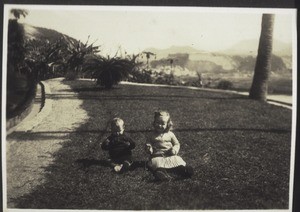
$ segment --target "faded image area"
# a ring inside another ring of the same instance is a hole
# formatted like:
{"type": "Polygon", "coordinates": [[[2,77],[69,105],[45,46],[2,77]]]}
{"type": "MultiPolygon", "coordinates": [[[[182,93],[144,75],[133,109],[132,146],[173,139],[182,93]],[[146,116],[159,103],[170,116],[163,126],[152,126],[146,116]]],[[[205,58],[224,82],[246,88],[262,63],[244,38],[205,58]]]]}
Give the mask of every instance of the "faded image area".
{"type": "Polygon", "coordinates": [[[4,207],[7,211],[16,209],[83,210],[276,210],[292,211],[296,100],[296,22],[296,11],[292,9],[237,9],[215,8],[68,6],[4,5],[4,41],[3,100],[2,116],[3,120],[3,183],[4,207]]]}

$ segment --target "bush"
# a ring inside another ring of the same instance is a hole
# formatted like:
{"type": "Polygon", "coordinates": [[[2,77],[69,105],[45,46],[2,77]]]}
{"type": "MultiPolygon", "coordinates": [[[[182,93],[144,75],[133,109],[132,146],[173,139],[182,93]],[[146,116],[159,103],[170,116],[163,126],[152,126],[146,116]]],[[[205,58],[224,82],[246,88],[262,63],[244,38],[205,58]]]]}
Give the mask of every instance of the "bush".
{"type": "Polygon", "coordinates": [[[108,89],[112,88],[114,84],[115,85],[118,84],[120,81],[128,78],[130,73],[132,73],[135,68],[136,64],[134,61],[128,59],[124,59],[119,57],[107,58],[99,56],[95,56],[89,58],[84,65],[83,69],[84,69],[86,74],[90,75],[93,79],[95,79],[97,84],[103,86],[108,89]]]}
{"type": "Polygon", "coordinates": [[[78,78],[78,74],[77,73],[72,71],[68,71],[65,75],[65,79],[68,80],[76,80],[78,78]]]}
{"type": "Polygon", "coordinates": [[[130,74],[128,78],[128,81],[132,82],[143,83],[151,83],[153,82],[152,78],[152,74],[151,70],[147,70],[143,69],[144,70],[134,69],[130,74]]]}
{"type": "Polygon", "coordinates": [[[234,88],[233,87],[233,83],[229,81],[225,80],[222,80],[218,83],[217,88],[218,89],[222,89],[226,90],[234,88]]]}

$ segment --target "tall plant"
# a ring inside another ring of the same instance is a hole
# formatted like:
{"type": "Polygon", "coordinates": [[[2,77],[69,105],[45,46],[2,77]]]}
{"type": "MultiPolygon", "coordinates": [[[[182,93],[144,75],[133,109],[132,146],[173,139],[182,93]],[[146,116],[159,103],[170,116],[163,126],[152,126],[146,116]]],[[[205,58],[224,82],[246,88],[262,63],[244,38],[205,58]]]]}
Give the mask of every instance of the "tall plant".
{"type": "Polygon", "coordinates": [[[156,54],[155,54],[151,52],[143,52],[141,53],[146,55],[147,63],[147,70],[149,70],[149,61],[151,56],[154,56],[156,59],[156,54]]]}
{"type": "Polygon", "coordinates": [[[54,42],[50,42],[47,40],[38,40],[34,39],[25,41],[26,52],[25,61],[27,66],[34,77],[37,81],[55,77],[62,76],[63,73],[55,73],[54,67],[60,66],[64,66],[65,60],[64,55],[65,57],[65,53],[66,46],[62,38],[54,42]]]}
{"type": "Polygon", "coordinates": [[[8,53],[7,57],[8,72],[12,73],[15,72],[19,71],[19,68],[22,64],[24,60],[25,55],[24,40],[24,30],[22,26],[18,23],[17,19],[12,19],[14,20],[9,20],[8,29],[8,53]]]}
{"type": "Polygon", "coordinates": [[[12,16],[14,16],[16,20],[20,19],[21,16],[25,17],[24,18],[28,15],[28,11],[23,9],[11,9],[10,13],[14,15],[12,16]]]}
{"type": "Polygon", "coordinates": [[[22,16],[24,17],[27,15],[27,11],[23,10],[14,9],[10,11],[14,18],[9,20],[8,25],[8,32],[7,55],[7,93],[6,97],[7,99],[6,112],[7,117],[11,117],[20,105],[22,105],[26,99],[29,93],[34,89],[35,83],[28,80],[28,76],[21,71],[24,66],[25,51],[24,42],[24,30],[23,26],[18,23],[18,19],[22,16]]]}
{"type": "Polygon", "coordinates": [[[92,44],[88,44],[89,38],[88,39],[84,45],[80,40],[73,40],[67,37],[65,37],[67,41],[67,54],[66,59],[67,57],[66,64],[68,68],[66,79],[76,79],[80,73],[81,72],[84,61],[85,56],[89,55],[93,55],[99,52],[100,52],[99,47],[100,46],[93,46],[93,42],[92,44]]]}
{"type": "Polygon", "coordinates": [[[109,58],[111,57],[93,56],[86,61],[84,68],[85,71],[89,73],[93,79],[96,79],[96,83],[108,89],[112,88],[113,86],[117,84],[122,80],[126,79],[129,75],[129,74],[133,72],[136,66],[135,57],[134,59],[115,57],[109,58]]]}

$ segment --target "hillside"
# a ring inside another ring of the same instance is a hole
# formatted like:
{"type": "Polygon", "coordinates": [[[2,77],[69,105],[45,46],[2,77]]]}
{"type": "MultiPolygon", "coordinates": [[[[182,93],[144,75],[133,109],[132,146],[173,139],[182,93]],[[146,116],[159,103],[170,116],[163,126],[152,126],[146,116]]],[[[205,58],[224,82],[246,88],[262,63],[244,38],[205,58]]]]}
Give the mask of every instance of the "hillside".
{"type": "Polygon", "coordinates": [[[54,42],[60,39],[64,39],[67,38],[71,40],[75,41],[75,39],[67,35],[61,33],[55,30],[39,27],[32,26],[27,24],[22,24],[23,27],[25,32],[25,38],[28,39],[34,39],[49,40],[49,42],[54,42]]]}
{"type": "MultiPolygon", "coordinates": [[[[192,47],[186,46],[173,46],[169,48],[165,49],[160,49],[150,48],[145,50],[156,54],[156,59],[152,59],[152,64],[156,67],[160,65],[166,65],[164,61],[171,58],[174,60],[174,65],[178,65],[182,67],[181,59],[175,56],[177,55],[184,54],[188,54],[188,60],[184,66],[192,71],[215,71],[219,72],[223,70],[224,71],[241,71],[252,72],[254,68],[256,57],[257,51],[258,41],[252,40],[244,40],[225,51],[219,52],[209,52],[197,49],[192,47]]],[[[274,49],[273,53],[274,55],[272,61],[273,72],[280,72],[282,73],[291,71],[292,63],[291,44],[287,44],[279,41],[274,41],[274,49]]]]}

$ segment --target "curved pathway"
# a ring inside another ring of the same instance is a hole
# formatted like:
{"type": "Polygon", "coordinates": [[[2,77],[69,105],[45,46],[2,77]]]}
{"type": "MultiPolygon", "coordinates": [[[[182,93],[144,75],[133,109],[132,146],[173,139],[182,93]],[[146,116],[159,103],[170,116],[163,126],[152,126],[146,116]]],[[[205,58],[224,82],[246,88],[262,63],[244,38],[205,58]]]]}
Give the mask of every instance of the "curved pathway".
{"type": "Polygon", "coordinates": [[[68,98],[76,95],[70,88],[68,85],[61,83],[61,79],[54,79],[46,81],[46,97],[47,101],[41,113],[17,127],[16,130],[7,137],[6,146],[6,163],[7,195],[8,207],[14,207],[13,200],[32,190],[36,186],[43,183],[43,169],[51,163],[53,159],[51,155],[60,149],[61,145],[67,138],[66,133],[74,130],[83,123],[88,117],[85,111],[81,107],[82,101],[77,98],[68,98]],[[54,131],[59,133],[52,134],[54,131]]]}

